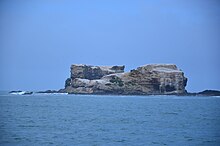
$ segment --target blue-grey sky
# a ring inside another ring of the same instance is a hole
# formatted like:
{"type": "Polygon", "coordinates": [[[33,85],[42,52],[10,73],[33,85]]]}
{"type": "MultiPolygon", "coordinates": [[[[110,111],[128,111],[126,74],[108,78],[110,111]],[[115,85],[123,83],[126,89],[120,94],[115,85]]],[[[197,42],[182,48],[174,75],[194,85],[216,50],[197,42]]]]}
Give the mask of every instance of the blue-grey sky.
{"type": "Polygon", "coordinates": [[[173,63],[183,70],[188,78],[187,90],[192,92],[207,89],[220,89],[220,18],[220,2],[217,0],[109,0],[1,0],[0,5],[0,85],[0,90],[34,90],[57,89],[63,88],[65,79],[70,76],[70,65],[75,63],[95,65],[126,65],[126,70],[128,71],[141,65],[155,63],[173,63]]]}

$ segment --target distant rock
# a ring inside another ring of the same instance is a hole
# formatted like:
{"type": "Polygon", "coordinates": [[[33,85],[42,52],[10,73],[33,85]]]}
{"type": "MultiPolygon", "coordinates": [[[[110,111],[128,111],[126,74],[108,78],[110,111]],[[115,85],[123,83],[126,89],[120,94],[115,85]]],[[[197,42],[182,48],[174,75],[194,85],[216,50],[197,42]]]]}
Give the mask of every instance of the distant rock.
{"type": "Polygon", "coordinates": [[[71,65],[71,76],[66,80],[65,85],[65,89],[61,89],[60,91],[65,92],[72,94],[118,94],[129,95],[133,94],[138,95],[163,94],[185,94],[186,92],[185,87],[187,83],[187,79],[182,71],[178,69],[176,65],[172,64],[154,64],[150,65],[145,65],[138,68],[125,73],[124,70],[125,66],[102,66],[80,65],[71,65]]]}
{"type": "Polygon", "coordinates": [[[21,95],[30,95],[34,93],[31,91],[25,91],[27,92],[23,92],[25,93],[21,95]]]}
{"type": "Polygon", "coordinates": [[[197,93],[197,95],[210,96],[220,96],[220,91],[214,90],[204,90],[204,91],[197,93]]]}
{"type": "Polygon", "coordinates": [[[8,92],[11,94],[18,95],[30,95],[34,93],[30,91],[23,91],[19,90],[17,91],[12,91],[8,92]]]}
{"type": "Polygon", "coordinates": [[[18,90],[16,91],[12,91],[8,92],[11,94],[12,93],[19,93],[24,91],[18,90]]]}
{"type": "Polygon", "coordinates": [[[59,93],[59,91],[53,90],[47,90],[45,91],[39,91],[35,93],[59,93]]]}

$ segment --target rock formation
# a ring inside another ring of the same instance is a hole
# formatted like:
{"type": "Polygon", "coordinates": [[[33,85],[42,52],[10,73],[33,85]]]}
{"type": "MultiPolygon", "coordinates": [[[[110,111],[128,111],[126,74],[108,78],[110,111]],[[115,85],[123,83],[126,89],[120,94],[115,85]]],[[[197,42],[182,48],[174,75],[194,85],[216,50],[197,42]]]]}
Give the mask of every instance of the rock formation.
{"type": "Polygon", "coordinates": [[[72,79],[79,78],[92,80],[97,79],[99,79],[106,75],[117,73],[123,73],[124,71],[125,66],[96,66],[80,65],[72,65],[71,68],[71,77],[72,79]]]}
{"type": "Polygon", "coordinates": [[[149,65],[142,66],[128,72],[124,72],[125,66],[100,66],[78,65],[71,65],[71,76],[66,80],[65,85],[65,89],[60,91],[75,94],[118,94],[129,95],[133,94],[138,95],[163,94],[182,94],[186,93],[185,87],[187,82],[187,79],[182,71],[178,69],[176,65],[170,64],[155,64],[149,65]]]}

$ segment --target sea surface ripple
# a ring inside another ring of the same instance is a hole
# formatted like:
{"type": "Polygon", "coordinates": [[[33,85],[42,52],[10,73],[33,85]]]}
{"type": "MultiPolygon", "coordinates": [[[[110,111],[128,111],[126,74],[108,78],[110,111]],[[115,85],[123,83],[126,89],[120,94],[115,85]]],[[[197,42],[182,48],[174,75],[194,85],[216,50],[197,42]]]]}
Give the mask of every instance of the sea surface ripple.
{"type": "Polygon", "coordinates": [[[126,145],[126,146],[167,145],[196,145],[203,146],[211,145],[215,146],[220,145],[220,98],[216,97],[191,97],[169,96],[123,96],[71,95],[46,95],[42,94],[26,95],[17,95],[1,94],[0,99],[0,146],[19,145],[25,146],[36,145],[63,145],[102,146],[100,145],[109,146],[126,145]]]}

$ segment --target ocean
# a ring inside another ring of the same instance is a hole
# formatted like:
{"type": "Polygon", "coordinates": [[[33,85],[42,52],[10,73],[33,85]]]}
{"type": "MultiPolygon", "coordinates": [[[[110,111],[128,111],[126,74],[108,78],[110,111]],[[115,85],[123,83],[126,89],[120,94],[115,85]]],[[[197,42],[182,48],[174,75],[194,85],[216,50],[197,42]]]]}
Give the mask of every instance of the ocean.
{"type": "Polygon", "coordinates": [[[12,95],[1,92],[0,99],[0,146],[18,146],[46,145],[89,146],[127,146],[170,145],[193,146],[197,145],[202,146],[214,146],[220,145],[220,97],[209,97],[153,96],[121,96],[99,95],[60,95],[44,94],[22,95],[12,95]]]}

